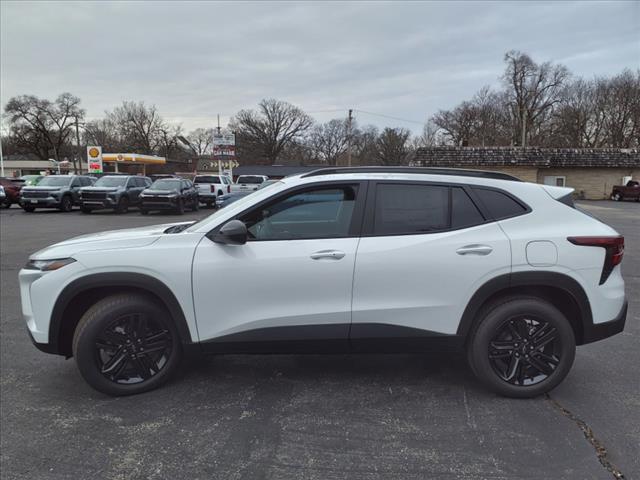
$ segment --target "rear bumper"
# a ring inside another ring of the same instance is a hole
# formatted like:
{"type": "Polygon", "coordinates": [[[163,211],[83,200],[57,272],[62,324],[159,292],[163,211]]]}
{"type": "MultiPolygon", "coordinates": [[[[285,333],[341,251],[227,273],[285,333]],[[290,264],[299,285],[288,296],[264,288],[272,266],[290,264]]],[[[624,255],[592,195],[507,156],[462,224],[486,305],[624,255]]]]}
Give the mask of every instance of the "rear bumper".
{"type": "Polygon", "coordinates": [[[610,337],[623,331],[625,326],[628,308],[628,302],[625,301],[622,308],[617,316],[612,320],[603,323],[584,325],[583,340],[582,344],[590,343],[610,337]]]}

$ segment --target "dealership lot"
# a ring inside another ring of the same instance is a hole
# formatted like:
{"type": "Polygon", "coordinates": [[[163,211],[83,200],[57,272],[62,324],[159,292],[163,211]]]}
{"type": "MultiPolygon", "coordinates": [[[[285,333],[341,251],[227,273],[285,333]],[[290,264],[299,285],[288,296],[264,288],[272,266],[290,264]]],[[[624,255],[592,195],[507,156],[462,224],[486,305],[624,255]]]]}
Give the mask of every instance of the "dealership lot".
{"type": "Polygon", "coordinates": [[[623,266],[630,306],[625,333],[578,349],[575,365],[565,382],[546,398],[520,401],[498,397],[481,389],[461,358],[455,356],[413,355],[315,356],[231,356],[195,358],[186,363],[175,380],[162,389],[134,397],[113,399],[94,392],[82,381],[72,361],[39,353],[30,343],[20,315],[17,273],[29,254],[56,241],[91,232],[200,218],[212,212],[208,209],[182,216],[97,213],[89,215],[52,211],[27,214],[15,207],[0,212],[1,284],[0,361],[1,469],[3,478],[55,479],[88,478],[218,478],[223,479],[246,478],[579,478],[608,479],[618,471],[628,478],[640,477],[640,351],[638,347],[640,309],[640,205],[633,202],[585,202],[580,205],[624,234],[628,243],[623,266]],[[602,446],[607,452],[599,458],[595,451],[602,446]]]}

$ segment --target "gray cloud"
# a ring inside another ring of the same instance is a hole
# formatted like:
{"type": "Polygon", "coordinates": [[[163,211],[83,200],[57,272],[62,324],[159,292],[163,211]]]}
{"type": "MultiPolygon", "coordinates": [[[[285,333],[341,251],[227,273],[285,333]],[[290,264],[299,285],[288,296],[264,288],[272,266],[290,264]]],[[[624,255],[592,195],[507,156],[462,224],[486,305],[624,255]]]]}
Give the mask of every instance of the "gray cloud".
{"type": "MultiPolygon", "coordinates": [[[[0,12],[2,103],[15,94],[30,93],[50,98],[66,90],[81,97],[89,117],[96,117],[124,100],[134,99],[156,104],[164,116],[187,127],[211,126],[217,112],[225,119],[241,108],[251,108],[263,97],[276,97],[296,103],[322,121],[342,114],[325,110],[357,109],[421,121],[441,108],[449,108],[487,84],[498,84],[504,52],[512,48],[527,51],[536,59],[563,62],[578,76],[610,75],[640,65],[640,2],[631,2],[395,2],[271,2],[226,3],[222,2],[1,2],[0,12]]],[[[360,124],[401,125],[391,120],[359,114],[360,124]]],[[[409,123],[402,125],[419,131],[420,125],[409,123]]]]}

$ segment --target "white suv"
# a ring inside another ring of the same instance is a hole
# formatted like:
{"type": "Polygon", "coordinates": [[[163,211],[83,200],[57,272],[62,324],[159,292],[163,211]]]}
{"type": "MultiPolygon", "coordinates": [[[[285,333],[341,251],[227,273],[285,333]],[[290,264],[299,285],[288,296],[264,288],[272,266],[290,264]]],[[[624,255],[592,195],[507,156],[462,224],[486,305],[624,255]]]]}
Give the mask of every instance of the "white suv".
{"type": "Polygon", "coordinates": [[[81,374],[92,387],[112,395],[134,394],[157,387],[174,372],[187,346],[214,353],[422,352],[437,350],[466,350],[473,371],[485,385],[506,396],[531,397],[552,389],[566,376],[573,362],[576,347],[623,331],[627,307],[620,267],[624,240],[613,229],[572,207],[571,189],[522,182],[505,174],[462,170],[368,168],[326,169],[286,178],[243,198],[197,223],[184,223],[116,231],[78,237],[34,253],[20,275],[22,308],[33,342],[43,351],[75,358],[81,374]]]}

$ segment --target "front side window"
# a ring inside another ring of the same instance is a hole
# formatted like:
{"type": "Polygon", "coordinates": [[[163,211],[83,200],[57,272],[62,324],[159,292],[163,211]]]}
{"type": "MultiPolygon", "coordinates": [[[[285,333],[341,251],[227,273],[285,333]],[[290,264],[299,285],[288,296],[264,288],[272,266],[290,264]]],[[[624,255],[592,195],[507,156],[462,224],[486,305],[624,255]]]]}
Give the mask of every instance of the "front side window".
{"type": "Polygon", "coordinates": [[[448,229],[449,225],[449,188],[444,186],[405,184],[379,184],[376,191],[374,225],[374,235],[381,235],[418,234],[448,229]]]}
{"type": "Polygon", "coordinates": [[[260,207],[247,213],[240,218],[247,226],[250,240],[281,240],[348,237],[357,195],[357,186],[334,186],[309,190],[289,195],[265,206],[260,207]]]}

